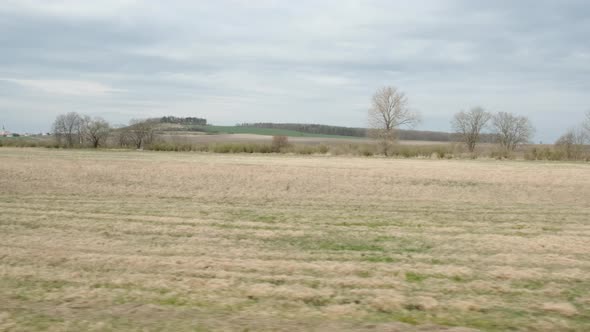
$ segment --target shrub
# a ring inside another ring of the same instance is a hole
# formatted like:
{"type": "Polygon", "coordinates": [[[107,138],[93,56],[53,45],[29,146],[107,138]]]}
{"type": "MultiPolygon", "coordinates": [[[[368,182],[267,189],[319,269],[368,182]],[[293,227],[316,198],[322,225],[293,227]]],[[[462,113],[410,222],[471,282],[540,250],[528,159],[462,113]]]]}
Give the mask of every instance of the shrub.
{"type": "Polygon", "coordinates": [[[534,147],[525,152],[524,157],[527,160],[547,160],[552,161],[573,160],[590,161],[590,154],[581,150],[574,154],[565,147],[558,145],[551,147],[546,146],[544,147],[534,147]]]}
{"type": "Polygon", "coordinates": [[[309,146],[302,145],[298,145],[289,149],[288,151],[283,149],[282,151],[284,152],[288,152],[297,154],[306,155],[310,155],[314,153],[313,147],[309,146]]]}
{"type": "Polygon", "coordinates": [[[453,146],[447,145],[395,145],[390,148],[389,154],[394,157],[411,158],[432,158],[434,154],[439,158],[446,158],[448,159],[453,157],[453,146]]]}
{"type": "Polygon", "coordinates": [[[265,144],[256,144],[250,143],[246,144],[240,143],[225,143],[221,144],[217,144],[208,146],[207,151],[217,153],[269,153],[274,152],[273,148],[269,145],[265,144]]]}
{"type": "Polygon", "coordinates": [[[44,147],[51,148],[58,144],[54,141],[41,138],[33,137],[20,137],[16,137],[0,138],[0,146],[11,147],[44,147]]]}
{"type": "Polygon", "coordinates": [[[375,152],[374,149],[372,149],[368,146],[364,145],[366,146],[361,146],[358,150],[361,156],[367,156],[365,157],[372,156],[376,153],[375,152]]]}
{"type": "Polygon", "coordinates": [[[323,150],[320,146],[308,145],[297,145],[288,151],[296,154],[300,154],[307,155],[324,153],[326,152],[322,152],[323,150]]]}
{"type": "Polygon", "coordinates": [[[319,153],[323,154],[327,154],[329,151],[329,147],[325,145],[322,144],[318,146],[319,153]]]}
{"type": "Polygon", "coordinates": [[[494,150],[490,153],[490,157],[496,159],[500,160],[505,159],[511,159],[514,157],[513,156],[508,150],[501,148],[499,149],[494,150]]]}
{"type": "Polygon", "coordinates": [[[273,152],[281,152],[281,149],[283,149],[289,146],[288,136],[273,136],[272,139],[272,146],[273,152]]]}

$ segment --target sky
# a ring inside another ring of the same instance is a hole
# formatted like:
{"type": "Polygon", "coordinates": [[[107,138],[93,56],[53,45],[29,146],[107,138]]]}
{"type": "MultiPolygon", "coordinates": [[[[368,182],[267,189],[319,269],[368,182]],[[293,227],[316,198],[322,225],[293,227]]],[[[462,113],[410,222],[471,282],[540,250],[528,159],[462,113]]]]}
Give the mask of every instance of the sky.
{"type": "Polygon", "coordinates": [[[134,118],[146,118],[167,115],[204,117],[212,124],[229,125],[245,122],[287,122],[328,124],[355,127],[366,127],[371,98],[378,88],[389,85],[397,87],[407,95],[411,109],[421,113],[422,122],[416,129],[450,131],[450,120],[456,112],[480,105],[491,112],[510,112],[529,117],[536,129],[535,141],[552,142],[568,129],[580,123],[590,104],[590,4],[588,0],[522,0],[518,1],[438,0],[426,1],[362,0],[223,0],[209,1],[187,0],[1,0],[0,5],[0,124],[13,131],[48,131],[56,115],[72,111],[102,117],[115,124],[123,124],[134,118]]]}

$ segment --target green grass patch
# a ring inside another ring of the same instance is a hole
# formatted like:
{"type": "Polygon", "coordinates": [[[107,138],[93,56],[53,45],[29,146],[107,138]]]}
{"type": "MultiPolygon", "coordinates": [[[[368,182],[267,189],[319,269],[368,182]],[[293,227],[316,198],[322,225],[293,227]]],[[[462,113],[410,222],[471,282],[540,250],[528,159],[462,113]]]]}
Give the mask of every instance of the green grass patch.
{"type": "Polygon", "coordinates": [[[393,263],[397,261],[397,260],[391,257],[387,256],[363,256],[362,258],[361,256],[361,261],[371,262],[374,263],[393,263]]]}
{"type": "Polygon", "coordinates": [[[428,278],[426,275],[414,272],[407,272],[406,271],[405,276],[406,281],[416,283],[422,282],[428,278]]]}
{"type": "Polygon", "coordinates": [[[293,130],[278,129],[235,126],[220,126],[209,125],[205,126],[194,126],[190,128],[193,130],[200,131],[212,134],[249,134],[271,136],[305,137],[332,138],[340,138],[353,139],[359,137],[332,135],[318,134],[306,133],[293,130]]]}
{"type": "Polygon", "coordinates": [[[338,251],[351,251],[366,252],[385,251],[384,247],[369,239],[342,237],[313,237],[302,236],[298,237],[284,237],[271,239],[267,240],[276,245],[283,246],[292,246],[303,250],[338,251]]]}
{"type": "Polygon", "coordinates": [[[160,298],[155,301],[157,304],[171,306],[185,306],[189,303],[188,302],[187,300],[177,296],[169,296],[164,298],[160,298]]]}
{"type": "Polygon", "coordinates": [[[520,281],[515,281],[511,283],[511,287],[515,288],[531,290],[538,290],[542,289],[545,285],[545,282],[541,280],[518,280],[520,281]]]}
{"type": "Polygon", "coordinates": [[[392,249],[392,251],[399,253],[425,253],[431,250],[434,246],[428,243],[421,239],[414,239],[398,237],[388,236],[380,236],[374,240],[378,242],[387,245],[387,247],[392,249]]]}

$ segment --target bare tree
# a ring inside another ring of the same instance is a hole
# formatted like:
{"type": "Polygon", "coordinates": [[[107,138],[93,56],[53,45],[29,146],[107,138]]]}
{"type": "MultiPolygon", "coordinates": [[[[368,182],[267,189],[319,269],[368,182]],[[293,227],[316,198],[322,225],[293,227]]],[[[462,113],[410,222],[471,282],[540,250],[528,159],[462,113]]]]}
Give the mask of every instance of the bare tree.
{"type": "Polygon", "coordinates": [[[52,127],[51,131],[58,145],[61,146],[65,143],[63,142],[67,140],[65,136],[66,135],[65,130],[66,126],[65,125],[65,115],[58,115],[54,121],[52,125],[52,127]]]}
{"type": "Polygon", "coordinates": [[[156,128],[157,121],[151,120],[139,120],[135,119],[130,121],[130,125],[125,129],[125,136],[128,141],[134,146],[138,149],[144,148],[145,146],[150,144],[153,140],[156,128]]]}
{"type": "Polygon", "coordinates": [[[114,144],[119,147],[121,148],[125,148],[130,146],[131,144],[129,137],[129,127],[128,125],[120,124],[116,124],[112,125],[111,130],[109,137],[111,137],[114,144]]]}
{"type": "Polygon", "coordinates": [[[114,130],[112,134],[116,145],[121,148],[124,148],[130,146],[129,131],[125,129],[127,128],[122,128],[114,130]]]}
{"type": "Polygon", "coordinates": [[[585,144],[589,137],[584,128],[580,127],[578,128],[574,128],[569,130],[557,140],[555,144],[557,148],[561,149],[564,153],[567,159],[572,159],[576,160],[584,158],[585,144]]]}
{"type": "Polygon", "coordinates": [[[497,137],[497,141],[506,152],[511,152],[515,150],[518,145],[528,143],[534,134],[534,129],[528,118],[521,116],[517,116],[510,113],[500,112],[492,117],[492,126],[497,137]]]}
{"type": "Polygon", "coordinates": [[[393,87],[388,86],[378,89],[372,98],[372,105],[368,112],[369,128],[368,132],[371,137],[380,140],[383,148],[383,153],[387,156],[390,145],[397,139],[397,131],[400,126],[414,127],[420,121],[419,114],[411,111],[408,107],[408,100],[404,93],[393,87]]]}
{"type": "Polygon", "coordinates": [[[105,144],[111,130],[109,123],[103,119],[98,117],[91,119],[88,117],[83,117],[83,124],[82,133],[86,140],[90,143],[93,148],[97,148],[100,146],[105,144]]]}
{"type": "Polygon", "coordinates": [[[474,152],[476,145],[479,141],[481,131],[486,126],[487,122],[491,119],[492,115],[480,107],[476,107],[467,112],[462,111],[456,114],[455,115],[451,123],[454,131],[458,133],[463,141],[467,146],[470,152],[474,152]]]}
{"type": "Polygon", "coordinates": [[[70,112],[70,113],[58,115],[56,119],[53,124],[52,129],[54,135],[59,144],[70,148],[74,146],[80,139],[81,127],[82,121],[82,117],[78,113],[74,112],[70,112]]]}

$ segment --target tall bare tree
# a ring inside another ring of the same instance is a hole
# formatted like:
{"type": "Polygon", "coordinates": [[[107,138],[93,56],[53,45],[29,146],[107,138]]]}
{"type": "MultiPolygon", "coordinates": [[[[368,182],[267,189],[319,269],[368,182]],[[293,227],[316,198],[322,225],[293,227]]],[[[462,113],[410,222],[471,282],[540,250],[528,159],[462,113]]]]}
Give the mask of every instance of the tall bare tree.
{"type": "Polygon", "coordinates": [[[93,148],[97,148],[105,144],[111,130],[109,123],[100,117],[96,117],[92,119],[88,117],[83,117],[83,127],[82,131],[86,141],[88,141],[93,148]]]}
{"type": "Polygon", "coordinates": [[[134,119],[130,121],[130,125],[124,130],[125,132],[124,134],[127,140],[131,143],[138,149],[144,148],[146,146],[152,143],[155,133],[157,122],[153,120],[140,120],[134,119]]]}
{"type": "Polygon", "coordinates": [[[462,140],[467,146],[469,151],[474,152],[476,145],[479,141],[481,132],[491,118],[493,116],[480,107],[476,107],[467,112],[462,111],[454,115],[454,117],[451,123],[454,131],[459,134],[462,140]]]}
{"type": "Polygon", "coordinates": [[[405,94],[394,87],[388,86],[378,89],[372,98],[372,105],[368,112],[369,128],[368,132],[371,137],[379,140],[382,145],[383,153],[387,156],[390,145],[397,139],[397,131],[400,126],[412,127],[419,123],[420,118],[418,113],[411,111],[408,106],[408,100],[405,94]]]}
{"type": "Polygon", "coordinates": [[[82,122],[82,117],[78,113],[74,112],[68,112],[70,113],[58,115],[55,120],[52,127],[53,134],[60,145],[64,145],[69,148],[73,147],[76,143],[80,141],[80,137],[82,122]]]}
{"type": "Polygon", "coordinates": [[[534,129],[528,118],[521,116],[517,116],[510,113],[500,112],[492,117],[492,126],[497,137],[497,140],[501,147],[507,152],[511,152],[515,150],[518,145],[528,143],[531,139],[534,133],[534,129]]]}

